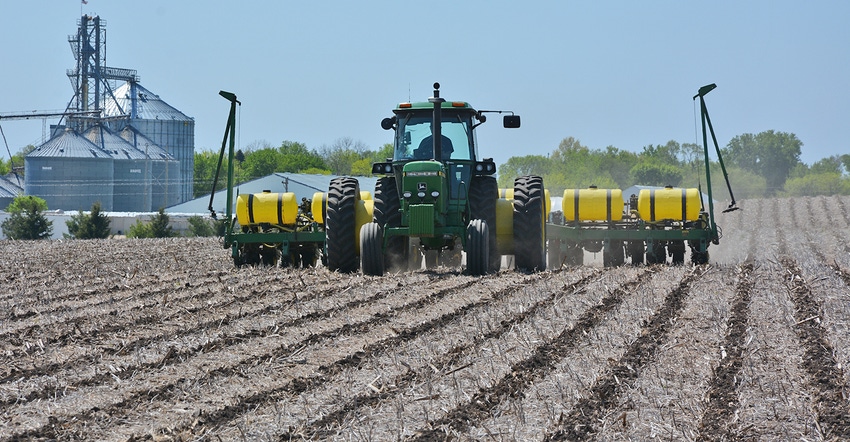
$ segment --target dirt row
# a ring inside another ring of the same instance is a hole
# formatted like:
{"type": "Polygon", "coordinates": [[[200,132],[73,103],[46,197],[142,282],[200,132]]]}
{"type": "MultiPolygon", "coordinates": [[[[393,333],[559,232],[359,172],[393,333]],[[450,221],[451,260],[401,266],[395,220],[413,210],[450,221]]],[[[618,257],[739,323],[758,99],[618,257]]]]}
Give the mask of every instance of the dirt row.
{"type": "Polygon", "coordinates": [[[644,440],[657,437],[678,440],[833,440],[850,438],[850,200],[840,197],[751,200],[740,203],[743,210],[718,217],[724,234],[706,266],[628,266],[612,268],[591,264],[525,275],[511,270],[476,278],[445,268],[376,277],[331,273],[325,269],[233,268],[217,239],[0,242],[4,255],[24,257],[24,265],[3,261],[0,305],[0,440],[587,440],[644,440]]]}

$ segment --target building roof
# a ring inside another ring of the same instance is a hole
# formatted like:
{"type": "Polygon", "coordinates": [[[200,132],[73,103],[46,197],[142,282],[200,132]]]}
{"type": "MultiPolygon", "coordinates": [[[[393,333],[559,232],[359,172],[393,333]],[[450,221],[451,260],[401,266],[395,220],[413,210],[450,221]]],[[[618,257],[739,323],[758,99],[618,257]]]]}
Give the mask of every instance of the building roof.
{"type": "Polygon", "coordinates": [[[138,150],[147,154],[151,159],[158,160],[176,160],[173,155],[172,155],[143,134],[137,129],[131,125],[129,125],[124,127],[118,135],[138,150]]]}
{"type": "Polygon", "coordinates": [[[143,160],[147,158],[145,154],[134,147],[124,139],[111,132],[102,125],[99,124],[91,127],[83,133],[84,137],[105,151],[109,153],[116,159],[120,159],[143,160]]]}
{"type": "Polygon", "coordinates": [[[96,158],[111,159],[112,155],[76,132],[69,128],[59,133],[25,156],[29,158],[38,157],[84,158],[96,158]]]}
{"type": "Polygon", "coordinates": [[[16,178],[14,174],[10,174],[6,176],[0,176],[0,198],[16,198],[19,194],[23,194],[24,190],[22,186],[18,184],[19,181],[22,182],[22,177],[20,180],[16,178]]]}
{"type": "Polygon", "coordinates": [[[116,100],[105,99],[103,104],[104,112],[103,117],[128,116],[135,119],[162,120],[172,120],[189,121],[193,119],[184,114],[164,101],[157,95],[137,83],[126,82],[113,91],[116,100]]]}
{"type": "MultiPolygon", "coordinates": [[[[273,192],[294,192],[298,201],[302,198],[312,199],[314,193],[328,191],[330,181],[337,176],[333,175],[303,174],[289,173],[275,173],[271,175],[237,185],[234,191],[234,205],[236,194],[249,194],[260,193],[267,189],[273,192]]],[[[166,208],[166,212],[171,213],[200,214],[209,214],[209,206],[210,196],[206,195],[195,199],[166,208]]],[[[213,201],[213,208],[219,213],[224,213],[226,206],[226,190],[216,191],[213,201]]],[[[373,192],[377,177],[356,177],[360,184],[361,191],[373,192]]],[[[218,187],[223,187],[222,180],[218,187]]]]}

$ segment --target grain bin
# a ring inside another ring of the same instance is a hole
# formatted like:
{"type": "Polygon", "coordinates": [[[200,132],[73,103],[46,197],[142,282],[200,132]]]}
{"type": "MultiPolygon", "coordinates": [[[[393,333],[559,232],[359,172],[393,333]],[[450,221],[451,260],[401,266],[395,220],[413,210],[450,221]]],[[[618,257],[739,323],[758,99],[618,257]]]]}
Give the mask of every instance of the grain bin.
{"type": "Polygon", "coordinates": [[[151,175],[149,162],[144,153],[138,150],[122,138],[106,129],[103,125],[98,124],[91,127],[83,133],[83,136],[113,157],[113,201],[112,210],[118,212],[145,212],[150,210],[151,186],[151,175]]]}
{"type": "Polygon", "coordinates": [[[182,180],[181,175],[180,162],[167,152],[141,133],[135,127],[127,126],[118,134],[135,148],[146,155],[150,172],[151,190],[150,207],[145,210],[156,211],[177,204],[180,199],[181,186],[182,180]]]}
{"type": "Polygon", "coordinates": [[[116,132],[122,131],[127,125],[131,126],[169,154],[179,162],[179,200],[169,203],[176,204],[191,199],[193,195],[194,153],[194,120],[168,104],[158,96],[135,82],[127,82],[114,91],[115,101],[105,101],[104,106],[104,117],[127,117],[127,119],[116,119],[109,122],[110,129],[116,132]]]}
{"type": "Polygon", "coordinates": [[[43,198],[47,203],[49,209],[74,210],[89,210],[94,202],[100,202],[102,211],[113,211],[113,194],[114,160],[112,156],[87,139],[70,129],[66,129],[36,148],[25,157],[25,193],[43,198]]]}

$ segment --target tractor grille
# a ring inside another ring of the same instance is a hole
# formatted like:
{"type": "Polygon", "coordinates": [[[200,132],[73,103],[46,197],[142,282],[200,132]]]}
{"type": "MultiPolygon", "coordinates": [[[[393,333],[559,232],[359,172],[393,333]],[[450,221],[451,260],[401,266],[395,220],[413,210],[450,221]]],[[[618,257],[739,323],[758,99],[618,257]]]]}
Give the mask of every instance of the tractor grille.
{"type": "Polygon", "coordinates": [[[410,205],[410,218],[409,223],[411,236],[434,236],[434,225],[435,221],[434,214],[434,206],[429,204],[410,205]]]}

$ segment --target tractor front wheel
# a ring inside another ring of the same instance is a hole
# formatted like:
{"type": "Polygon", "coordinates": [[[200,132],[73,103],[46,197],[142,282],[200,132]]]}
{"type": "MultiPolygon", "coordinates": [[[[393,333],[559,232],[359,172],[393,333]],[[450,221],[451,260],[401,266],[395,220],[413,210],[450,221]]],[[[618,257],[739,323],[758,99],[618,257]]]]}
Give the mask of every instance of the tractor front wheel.
{"type": "Polygon", "coordinates": [[[467,266],[467,270],[470,275],[477,276],[486,274],[488,270],[490,248],[489,233],[489,229],[486,221],[478,219],[473,219],[469,224],[467,228],[467,251],[466,256],[467,266]]]}
{"type": "Polygon", "coordinates": [[[384,274],[383,235],[381,226],[377,223],[371,222],[361,226],[360,237],[361,263],[362,272],[367,275],[380,276],[384,274]]]}

